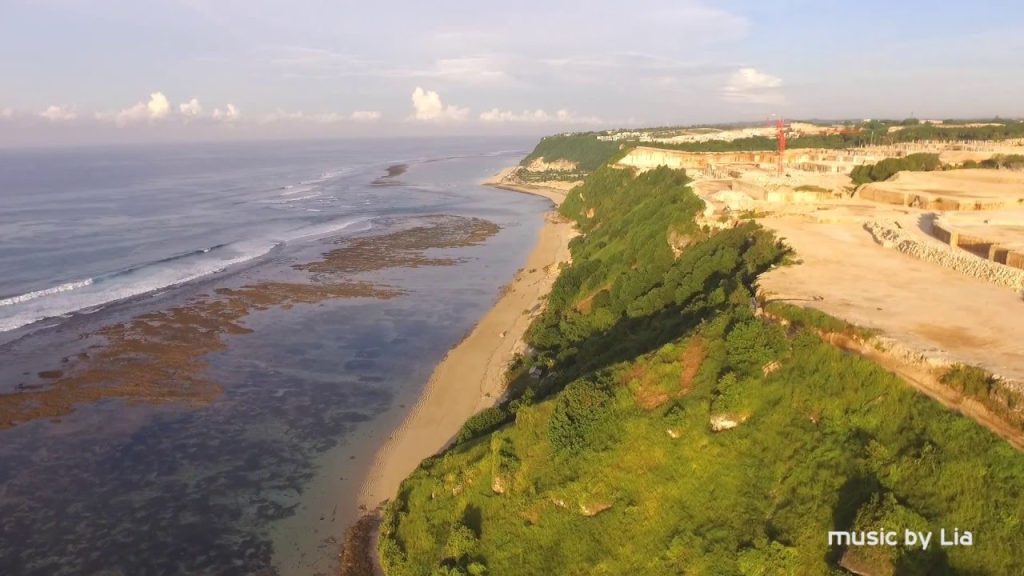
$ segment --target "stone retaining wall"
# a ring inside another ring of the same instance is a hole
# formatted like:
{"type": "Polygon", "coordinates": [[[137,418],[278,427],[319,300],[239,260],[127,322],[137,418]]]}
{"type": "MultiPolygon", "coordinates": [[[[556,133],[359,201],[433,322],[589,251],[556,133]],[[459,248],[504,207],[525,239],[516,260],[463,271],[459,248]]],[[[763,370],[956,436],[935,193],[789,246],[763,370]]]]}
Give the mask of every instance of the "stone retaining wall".
{"type": "Polygon", "coordinates": [[[879,244],[922,260],[938,264],[967,276],[984,280],[1024,293],[1024,271],[978,257],[966,252],[945,246],[933,246],[922,243],[894,225],[885,225],[875,221],[864,224],[865,228],[879,244]]]}

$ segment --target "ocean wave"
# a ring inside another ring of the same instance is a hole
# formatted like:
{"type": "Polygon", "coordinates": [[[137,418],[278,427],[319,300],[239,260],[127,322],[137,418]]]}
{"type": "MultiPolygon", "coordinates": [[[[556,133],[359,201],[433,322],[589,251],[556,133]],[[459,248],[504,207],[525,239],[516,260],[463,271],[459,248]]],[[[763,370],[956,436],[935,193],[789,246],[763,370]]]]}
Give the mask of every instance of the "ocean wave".
{"type": "Polygon", "coordinates": [[[280,200],[276,200],[268,201],[268,203],[277,204],[283,204],[302,201],[320,197],[322,196],[322,193],[318,192],[313,193],[301,196],[289,196],[280,200]]]}
{"type": "Polygon", "coordinates": [[[83,280],[69,282],[52,287],[2,299],[0,299],[0,307],[13,305],[23,303],[38,298],[70,291],[89,286],[93,284],[93,278],[88,278],[83,280]]]}
{"type": "Polygon", "coordinates": [[[152,293],[191,282],[263,256],[282,243],[261,241],[219,245],[169,257],[81,281],[71,282],[5,299],[0,302],[0,332],[10,331],[49,318],[64,317],[87,310],[94,310],[122,300],[152,293]]]}
{"type": "Polygon", "coordinates": [[[212,246],[166,257],[83,280],[66,283],[0,300],[0,332],[10,331],[45,319],[66,317],[86,311],[94,311],[118,301],[159,292],[197,280],[264,256],[285,243],[308,238],[337,234],[343,231],[358,232],[372,227],[369,216],[303,226],[286,232],[273,239],[250,240],[212,246]]]}
{"type": "Polygon", "coordinates": [[[372,228],[372,218],[368,216],[348,219],[341,221],[330,221],[323,223],[306,226],[292,230],[282,236],[282,240],[289,242],[336,234],[345,231],[352,233],[362,232],[372,228]]]}
{"type": "Polygon", "coordinates": [[[303,185],[297,186],[293,185],[289,185],[284,187],[282,192],[278,195],[283,196],[292,196],[300,193],[304,193],[309,192],[313,190],[313,186],[309,185],[303,185]]]}

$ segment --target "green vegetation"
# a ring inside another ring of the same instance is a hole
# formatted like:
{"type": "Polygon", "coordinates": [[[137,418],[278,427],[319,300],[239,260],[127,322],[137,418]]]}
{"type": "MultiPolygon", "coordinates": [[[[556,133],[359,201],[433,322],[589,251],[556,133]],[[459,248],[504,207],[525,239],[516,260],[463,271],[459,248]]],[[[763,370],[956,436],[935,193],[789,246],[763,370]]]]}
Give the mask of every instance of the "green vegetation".
{"type": "Polygon", "coordinates": [[[886,180],[899,171],[927,171],[978,168],[995,169],[1010,169],[1017,170],[1024,169],[1024,155],[1006,155],[998,154],[988,159],[980,161],[969,160],[959,165],[946,165],[941,162],[938,154],[930,153],[915,153],[902,158],[888,158],[879,162],[855,167],[850,174],[855,185],[886,180]]]}
{"type": "MultiPolygon", "coordinates": [[[[960,125],[949,126],[922,123],[914,118],[901,121],[872,121],[847,124],[845,129],[837,133],[822,135],[793,136],[787,140],[787,149],[842,149],[875,145],[925,141],[988,140],[1002,140],[1024,138],[1024,121],[993,120],[986,122],[991,125],[978,126],[960,125]]],[[[698,152],[768,151],[778,149],[775,137],[754,136],[730,141],[715,141],[683,143],[644,142],[643,146],[698,152]]],[[[655,135],[670,136],[673,131],[661,128],[655,135]]],[[[956,120],[948,120],[947,123],[956,124],[956,120]]]]}
{"type": "Polygon", "coordinates": [[[550,136],[543,138],[531,153],[522,160],[521,165],[526,166],[538,158],[546,162],[553,162],[559,160],[564,160],[575,162],[580,170],[588,173],[594,171],[619,151],[620,147],[619,143],[599,140],[596,133],[575,133],[550,136]]]}
{"type": "Polygon", "coordinates": [[[782,320],[798,329],[805,329],[822,333],[840,334],[862,340],[866,340],[876,334],[874,331],[857,326],[814,309],[798,306],[783,302],[770,302],[765,305],[765,310],[769,315],[782,320]]]}
{"type": "MultiPolygon", "coordinates": [[[[950,573],[950,567],[942,549],[937,546],[931,546],[928,550],[902,545],[902,535],[900,540],[901,544],[894,547],[879,546],[873,547],[855,547],[843,560],[843,566],[858,573],[877,574],[916,574],[925,575],[950,573]]],[[[877,530],[881,527],[903,535],[908,529],[922,534],[930,530],[929,521],[904,505],[890,492],[876,491],[858,511],[854,524],[854,530],[863,531],[877,530]]]]}
{"type": "Polygon", "coordinates": [[[793,189],[796,191],[805,191],[812,192],[825,193],[830,192],[830,189],[815,185],[800,185],[793,189]]]}
{"type": "Polygon", "coordinates": [[[978,401],[992,413],[1019,428],[1024,429],[1024,406],[1022,406],[1018,396],[1003,385],[990,373],[980,368],[958,364],[948,369],[941,379],[942,383],[978,401]]]}
{"type": "Polygon", "coordinates": [[[943,165],[939,159],[938,154],[928,153],[917,153],[901,158],[888,158],[873,164],[868,164],[856,167],[852,170],[850,176],[856,185],[886,180],[899,171],[931,171],[943,169],[943,165]]]}
{"type": "Polygon", "coordinates": [[[980,161],[969,160],[961,164],[959,167],[964,169],[969,168],[1002,169],[1020,170],[1024,169],[1024,155],[1014,154],[1007,155],[997,154],[990,158],[980,161]]]}
{"type": "MultiPolygon", "coordinates": [[[[770,151],[777,150],[777,141],[774,137],[760,136],[753,136],[729,141],[719,140],[712,140],[704,142],[673,143],[653,142],[642,144],[646,146],[694,152],[770,151]]],[[[794,137],[787,140],[787,149],[812,149],[816,148],[831,149],[840,149],[864,146],[881,140],[880,133],[867,130],[858,130],[850,132],[826,135],[811,135],[794,137]]]]}
{"type": "Polygon", "coordinates": [[[520,169],[515,176],[521,181],[527,183],[549,182],[553,181],[572,182],[585,180],[586,172],[580,171],[547,170],[541,171],[531,171],[520,169]]]}
{"type": "MultiPolygon", "coordinates": [[[[689,190],[684,173],[661,168],[639,175],[603,166],[572,192],[561,208],[585,233],[571,243],[573,259],[555,282],[547,308],[527,336],[535,352],[510,374],[510,401],[467,424],[456,447],[427,461],[404,483],[383,517],[380,553],[389,576],[491,574],[665,574],[722,575],[839,574],[841,564],[895,569],[900,574],[1010,574],[1024,566],[1024,550],[1016,546],[1024,521],[1024,456],[979,426],[920,395],[883,369],[820,341],[817,330],[849,331],[853,328],[826,315],[775,302],[768,312],[788,319],[788,326],[755,316],[752,297],[757,276],[788,257],[785,248],[753,222],[715,233],[694,224],[703,203],[689,190]],[[888,549],[876,554],[828,546],[828,530],[876,529],[879,520],[920,530],[969,529],[976,535],[973,548],[888,549]],[[538,367],[544,376],[531,378],[525,366],[538,367]]],[[[963,386],[978,386],[972,375],[963,386]]]]}
{"type": "MultiPolygon", "coordinates": [[[[938,140],[942,141],[959,140],[1003,140],[1019,138],[1024,138],[1024,121],[1012,121],[994,120],[982,125],[969,126],[971,125],[949,126],[930,124],[919,124],[907,127],[892,133],[895,142],[909,142],[925,140],[938,140]]],[[[972,124],[972,122],[966,122],[962,124],[972,124]]],[[[957,123],[955,120],[948,123],[957,123]]]]}

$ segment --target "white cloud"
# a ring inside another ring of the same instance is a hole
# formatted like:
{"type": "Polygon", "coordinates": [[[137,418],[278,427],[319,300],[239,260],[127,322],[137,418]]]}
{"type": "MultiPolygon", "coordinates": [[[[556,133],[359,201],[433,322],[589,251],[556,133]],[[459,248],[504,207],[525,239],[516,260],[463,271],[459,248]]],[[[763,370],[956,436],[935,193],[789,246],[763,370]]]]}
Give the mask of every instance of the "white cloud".
{"type": "Polygon", "coordinates": [[[227,122],[232,122],[238,120],[241,115],[240,111],[237,107],[230,103],[228,103],[223,111],[219,108],[214,109],[212,116],[213,119],[227,122]]]}
{"type": "Polygon", "coordinates": [[[381,112],[377,111],[353,111],[350,118],[354,121],[368,122],[375,121],[379,120],[382,116],[381,112]]]}
{"type": "Polygon", "coordinates": [[[464,120],[469,115],[469,109],[452,105],[444,106],[439,94],[435,91],[427,90],[417,86],[411,96],[414,109],[413,119],[425,121],[464,120]]]}
{"type": "Polygon", "coordinates": [[[551,114],[542,109],[538,109],[533,111],[525,110],[521,113],[515,113],[511,111],[494,108],[489,111],[484,112],[479,115],[481,121],[492,123],[510,122],[519,123],[551,123],[574,124],[599,124],[604,122],[599,118],[592,116],[579,116],[565,109],[561,109],[551,114]]]}
{"type": "MultiPolygon", "coordinates": [[[[261,119],[261,123],[272,123],[284,121],[299,121],[307,119],[305,113],[301,111],[289,112],[279,109],[274,112],[268,114],[261,119]]],[[[219,119],[220,110],[214,110],[214,117],[219,119]]]]}
{"type": "Polygon", "coordinates": [[[195,118],[201,115],[202,111],[202,106],[196,98],[193,98],[189,101],[179,105],[179,113],[186,118],[195,118]]]}
{"type": "Polygon", "coordinates": [[[265,124],[269,123],[284,122],[299,122],[329,124],[344,121],[347,117],[338,113],[308,114],[302,111],[295,111],[291,112],[279,109],[274,112],[266,115],[259,121],[265,124]]]}
{"type": "Polygon", "coordinates": [[[9,119],[14,116],[14,110],[9,107],[4,107],[0,112],[0,118],[9,119]]]}
{"type": "Polygon", "coordinates": [[[723,99],[730,102],[753,104],[766,104],[781,103],[784,99],[781,89],[783,82],[780,78],[767,74],[750,67],[745,67],[737,70],[731,75],[722,90],[723,99]]]}
{"type": "Polygon", "coordinates": [[[170,111],[170,105],[168,100],[164,94],[160,92],[151,93],[150,99],[146,106],[149,114],[152,119],[161,119],[166,117],[170,111]]]}
{"type": "MultiPolygon", "coordinates": [[[[140,102],[131,107],[120,111],[113,119],[118,126],[122,127],[135,122],[146,120],[154,121],[166,118],[170,112],[170,104],[165,95],[161,92],[155,92],[150,95],[150,99],[145,103],[140,102]]],[[[97,118],[103,118],[103,115],[97,115],[97,118]]]]}
{"type": "MultiPolygon", "coordinates": [[[[115,117],[115,123],[119,126],[125,126],[131,123],[145,119],[147,116],[147,109],[145,105],[141,103],[139,103],[134,106],[120,111],[115,117]]],[[[98,119],[101,115],[97,115],[98,119]]]]}
{"type": "Polygon", "coordinates": [[[314,123],[327,124],[332,124],[342,122],[349,120],[349,116],[334,112],[324,113],[312,115],[309,117],[314,123]]]}
{"type": "Polygon", "coordinates": [[[70,121],[78,117],[74,109],[66,106],[51,105],[43,111],[38,115],[52,122],[70,121]]]}
{"type": "Polygon", "coordinates": [[[366,122],[375,121],[381,118],[381,113],[376,111],[357,111],[347,115],[335,112],[312,114],[308,114],[302,111],[295,111],[291,112],[279,109],[274,112],[266,115],[259,121],[263,124],[281,122],[300,122],[318,124],[331,124],[349,121],[360,122],[366,122]]]}

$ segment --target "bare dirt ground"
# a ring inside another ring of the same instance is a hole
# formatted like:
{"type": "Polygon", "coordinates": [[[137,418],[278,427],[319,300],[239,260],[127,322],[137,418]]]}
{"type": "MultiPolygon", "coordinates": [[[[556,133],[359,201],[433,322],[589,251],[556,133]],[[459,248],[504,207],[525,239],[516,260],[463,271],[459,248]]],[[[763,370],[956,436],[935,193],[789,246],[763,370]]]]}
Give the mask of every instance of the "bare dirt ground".
{"type": "Polygon", "coordinates": [[[910,347],[933,356],[983,367],[997,374],[1017,380],[1024,380],[1024,323],[1018,321],[1024,311],[1024,301],[1011,290],[965,276],[935,264],[914,259],[876,244],[862,226],[864,219],[848,212],[819,210],[814,218],[803,216],[771,216],[761,219],[762,224],[778,233],[796,252],[802,264],[778,268],[761,277],[761,288],[787,301],[814,308],[861,326],[878,330],[910,347]]]}
{"type": "Polygon", "coordinates": [[[960,169],[960,170],[925,172],[900,172],[889,180],[870,184],[866,187],[871,189],[900,194],[912,194],[930,198],[944,197],[962,203],[969,202],[978,202],[985,206],[995,206],[1000,205],[1008,208],[1024,205],[1024,173],[1008,170],[974,169],[960,169]]]}

